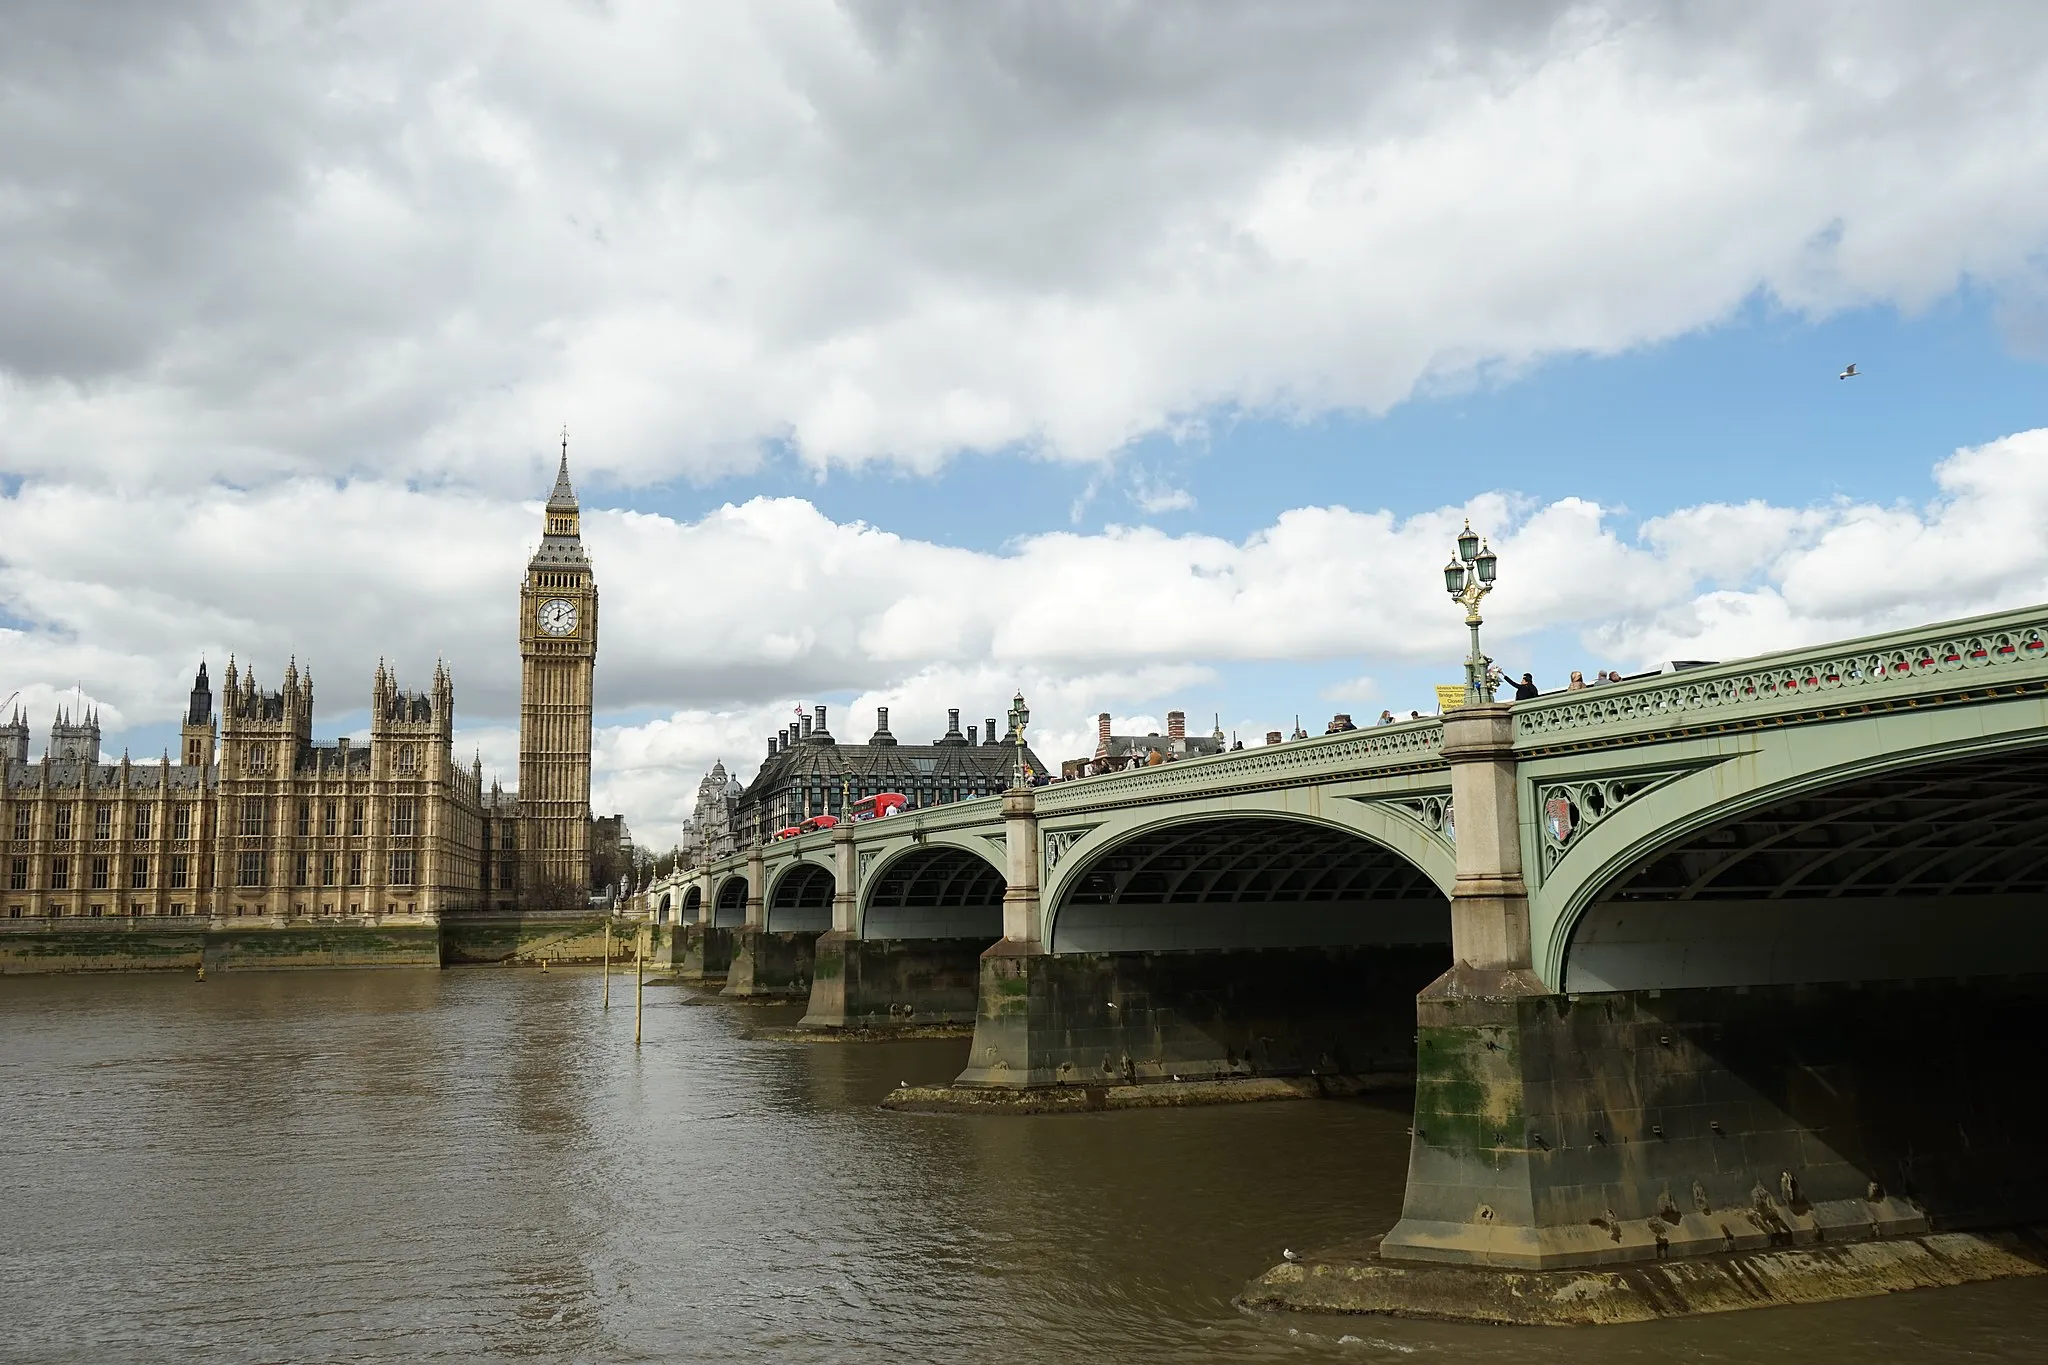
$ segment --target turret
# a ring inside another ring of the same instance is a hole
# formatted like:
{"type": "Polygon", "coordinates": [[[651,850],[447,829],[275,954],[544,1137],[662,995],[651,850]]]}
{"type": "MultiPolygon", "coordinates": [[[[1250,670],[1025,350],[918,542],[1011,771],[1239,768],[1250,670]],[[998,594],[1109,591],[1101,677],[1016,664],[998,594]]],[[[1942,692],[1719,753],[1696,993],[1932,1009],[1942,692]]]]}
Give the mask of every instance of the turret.
{"type": "Polygon", "coordinates": [[[210,724],[212,713],[212,696],[205,662],[202,660],[195,677],[190,697],[186,720],[187,724],[210,724]]]}
{"type": "Polygon", "coordinates": [[[23,763],[28,762],[30,732],[23,712],[18,705],[10,716],[6,725],[0,727],[0,762],[9,761],[23,763]]]}
{"type": "MultiPolygon", "coordinates": [[[[187,766],[203,767],[212,763],[215,751],[216,720],[213,713],[213,702],[205,662],[201,660],[190,696],[187,714],[181,728],[181,763],[187,766]]],[[[231,659],[227,688],[233,689],[233,664],[231,659]]]]}
{"type": "Polygon", "coordinates": [[[56,761],[74,761],[87,765],[98,764],[101,735],[96,709],[87,709],[75,722],[68,712],[60,708],[51,732],[50,753],[56,761]]]}

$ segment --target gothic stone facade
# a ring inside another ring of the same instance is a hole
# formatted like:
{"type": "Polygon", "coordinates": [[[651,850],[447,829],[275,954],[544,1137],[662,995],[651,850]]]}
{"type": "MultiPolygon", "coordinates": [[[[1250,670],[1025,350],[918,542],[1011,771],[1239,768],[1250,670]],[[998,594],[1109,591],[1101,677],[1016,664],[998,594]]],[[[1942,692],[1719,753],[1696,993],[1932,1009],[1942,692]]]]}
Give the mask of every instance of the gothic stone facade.
{"type": "Polygon", "coordinates": [[[429,693],[402,691],[380,663],[371,688],[372,733],[368,747],[312,743],[313,682],[292,663],[277,691],[262,689],[231,660],[223,680],[217,734],[211,687],[202,664],[182,727],[180,763],[102,763],[98,717],[60,714],[43,757],[31,762],[26,721],[19,711],[0,732],[0,899],[9,918],[132,916],[289,919],[314,917],[430,921],[444,911],[476,905],[479,892],[480,772],[455,765],[450,745],[454,690],[445,669],[438,667],[429,693]]]}
{"type": "Polygon", "coordinates": [[[369,745],[313,744],[313,679],[291,662],[277,691],[267,690],[229,661],[217,715],[205,665],[199,669],[182,727],[178,761],[102,763],[97,713],[58,714],[45,754],[32,762],[27,717],[18,709],[0,729],[0,906],[9,918],[146,916],[432,922],[447,911],[581,907],[587,903],[591,710],[597,591],[581,546],[565,451],[542,538],[521,589],[522,702],[520,770],[527,797],[482,786],[480,766],[459,767],[452,754],[454,692],[447,670],[439,665],[427,692],[403,691],[381,661],[371,684],[369,745]]]}

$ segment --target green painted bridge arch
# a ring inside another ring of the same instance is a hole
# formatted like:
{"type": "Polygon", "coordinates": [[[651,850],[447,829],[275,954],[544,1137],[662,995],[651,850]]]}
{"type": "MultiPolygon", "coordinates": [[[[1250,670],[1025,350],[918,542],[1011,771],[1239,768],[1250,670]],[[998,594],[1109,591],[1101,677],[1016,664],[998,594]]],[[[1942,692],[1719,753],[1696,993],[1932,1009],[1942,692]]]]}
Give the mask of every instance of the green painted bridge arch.
{"type": "Polygon", "coordinates": [[[1040,878],[1038,939],[1051,953],[1333,944],[1368,941],[1400,924],[1397,941],[1443,941],[1442,927],[1420,925],[1441,915],[1456,875],[1449,764],[1441,756],[1441,724],[1427,720],[1247,750],[1037,789],[1035,803],[1040,878]],[[1107,900],[1131,906],[1131,878],[1146,875],[1136,863],[1177,857],[1192,859],[1203,886],[1179,885],[1145,913],[1123,913],[1113,925],[1102,911],[1107,900]],[[1247,887],[1232,883],[1261,845],[1270,856],[1263,871],[1283,880],[1247,887]],[[1304,905],[1335,909],[1339,886],[1350,895],[1343,913],[1301,913],[1304,905]],[[1388,907],[1376,921],[1364,904],[1377,887],[1388,907]],[[1103,876],[1117,878],[1117,894],[1105,897],[1103,876]]]}
{"type": "Polygon", "coordinates": [[[779,866],[769,877],[765,909],[765,929],[771,933],[822,931],[831,927],[831,909],[835,886],[831,867],[814,858],[792,859],[779,866]]]}
{"type": "Polygon", "coordinates": [[[999,848],[991,848],[989,840],[933,838],[880,851],[860,888],[858,931],[863,939],[971,939],[991,944],[1003,937],[1002,901],[1006,887],[999,848]]]}
{"type": "Polygon", "coordinates": [[[1427,832],[1423,821],[1391,815],[1386,804],[1311,791],[1235,801],[1226,799],[1115,812],[1093,827],[1047,827],[1040,836],[1051,857],[1041,896],[1044,925],[1039,938],[1050,953],[1194,950],[1449,942],[1448,898],[1455,871],[1448,837],[1427,832]]]}
{"type": "Polygon", "coordinates": [[[1715,669],[1705,678],[1626,685],[1590,704],[1579,696],[1514,708],[1521,849],[1528,886],[1532,969],[1553,990],[1603,990],[1900,978],[2048,969],[2048,941],[2035,929],[2048,857],[2048,783],[2039,782],[2048,733],[2048,612],[2037,609],[1715,669]],[[1677,868],[1709,869],[1719,860],[1720,875],[1678,875],[1677,868]],[[1897,845],[1921,849],[1920,859],[1898,857],[1897,845]]]}
{"type": "Polygon", "coordinates": [[[716,891],[711,903],[711,926],[721,928],[737,927],[744,924],[749,884],[742,865],[742,870],[725,872],[716,879],[716,891]]]}

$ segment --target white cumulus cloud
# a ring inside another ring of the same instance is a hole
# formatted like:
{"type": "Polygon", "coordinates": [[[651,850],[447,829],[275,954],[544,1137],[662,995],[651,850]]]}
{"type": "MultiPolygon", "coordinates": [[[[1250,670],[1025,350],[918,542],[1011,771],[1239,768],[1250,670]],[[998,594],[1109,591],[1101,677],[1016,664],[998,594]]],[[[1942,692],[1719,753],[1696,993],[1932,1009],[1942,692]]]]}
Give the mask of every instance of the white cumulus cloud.
{"type": "Polygon", "coordinates": [[[624,484],[745,471],[780,449],[819,469],[879,462],[928,471],[959,451],[1019,448],[1057,459],[1100,460],[1147,434],[1196,430],[1211,410],[1382,410],[1415,391],[1509,372],[1557,353],[1610,353],[1700,328],[1759,294],[1811,315],[1879,301],[1914,309],[1970,280],[1997,294],[2017,345],[2032,334],[2048,240],[2048,9],[2012,4],[1592,5],[1471,0],[1430,6],[855,3],[507,4],[456,11],[395,2],[286,8],[229,0],[171,6],[12,4],[0,81],[0,472],[131,484],[367,477],[520,492],[546,465],[545,434],[571,420],[592,471],[624,484]]]}

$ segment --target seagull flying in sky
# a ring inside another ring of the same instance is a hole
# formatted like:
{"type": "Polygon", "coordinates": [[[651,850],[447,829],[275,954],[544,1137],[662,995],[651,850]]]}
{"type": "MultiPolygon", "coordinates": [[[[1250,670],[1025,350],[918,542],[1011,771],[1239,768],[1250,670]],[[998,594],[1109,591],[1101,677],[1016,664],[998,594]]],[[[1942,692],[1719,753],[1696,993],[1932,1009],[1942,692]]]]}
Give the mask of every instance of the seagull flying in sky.
{"type": "Polygon", "coordinates": [[[1844,380],[1855,377],[1860,377],[1857,365],[1851,362],[1838,376],[1838,380],[1844,380]]]}

